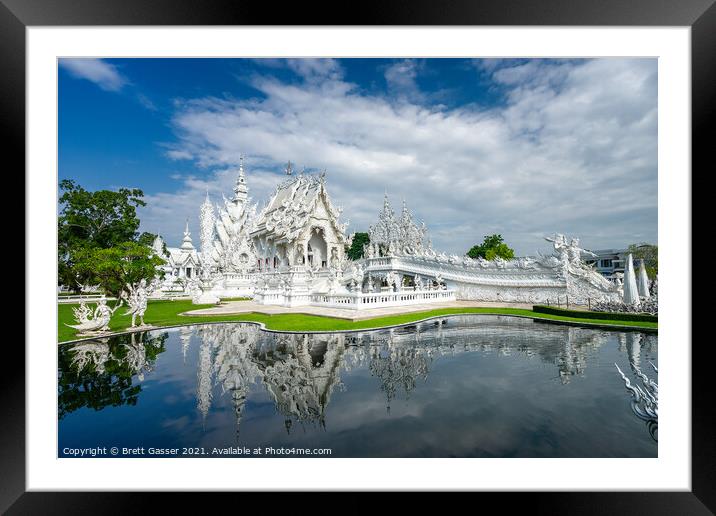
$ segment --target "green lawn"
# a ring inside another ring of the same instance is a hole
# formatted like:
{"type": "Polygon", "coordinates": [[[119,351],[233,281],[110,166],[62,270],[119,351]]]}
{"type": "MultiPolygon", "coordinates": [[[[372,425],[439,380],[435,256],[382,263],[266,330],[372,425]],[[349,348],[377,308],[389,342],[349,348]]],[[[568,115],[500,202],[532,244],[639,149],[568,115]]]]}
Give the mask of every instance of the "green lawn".
{"type": "MultiPolygon", "coordinates": [[[[639,328],[658,328],[657,322],[597,320],[538,313],[528,309],[508,308],[448,308],[383,317],[354,322],[336,318],[298,314],[286,314],[268,315],[253,313],[217,316],[183,316],[179,314],[187,311],[208,308],[214,305],[193,305],[191,300],[163,301],[149,301],[145,317],[145,323],[155,326],[170,326],[184,324],[225,321],[251,321],[264,323],[268,329],[288,331],[318,331],[355,330],[404,324],[434,316],[453,314],[474,313],[506,315],[518,315],[539,319],[634,327],[639,328]]],[[[76,304],[58,304],[58,341],[62,342],[76,338],[75,330],[64,325],[74,323],[72,308],[76,304]]],[[[111,319],[110,326],[111,331],[120,331],[130,327],[131,317],[123,315],[127,309],[123,305],[111,319]]]]}

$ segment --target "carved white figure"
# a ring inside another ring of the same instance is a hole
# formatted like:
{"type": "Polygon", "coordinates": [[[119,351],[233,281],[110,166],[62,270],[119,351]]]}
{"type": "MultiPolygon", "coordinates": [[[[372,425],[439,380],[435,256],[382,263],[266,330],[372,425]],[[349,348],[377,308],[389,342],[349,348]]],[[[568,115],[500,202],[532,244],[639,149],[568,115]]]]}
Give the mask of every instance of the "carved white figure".
{"type": "Polygon", "coordinates": [[[575,238],[577,237],[571,239],[568,247],[568,251],[571,263],[576,265],[581,264],[581,253],[587,254],[594,257],[598,257],[595,253],[579,247],[579,238],[575,238]]]}
{"type": "Polygon", "coordinates": [[[330,266],[335,269],[336,269],[341,266],[340,265],[340,259],[338,255],[338,249],[334,247],[331,250],[330,266]]]}
{"type": "Polygon", "coordinates": [[[81,324],[89,322],[91,318],[92,311],[87,305],[84,300],[80,300],[80,306],[76,308],[74,306],[72,309],[74,315],[75,321],[81,324]]]}
{"type": "Polygon", "coordinates": [[[385,279],[388,287],[390,287],[395,291],[399,290],[399,281],[398,276],[395,272],[391,271],[386,274],[386,275],[385,279]]]}
{"type": "Polygon", "coordinates": [[[94,332],[105,332],[109,331],[109,323],[112,315],[122,304],[121,300],[113,309],[108,306],[106,298],[102,295],[95,310],[91,318],[89,314],[89,310],[86,307],[82,309],[83,302],[79,309],[75,309],[75,316],[79,324],[73,325],[65,324],[68,326],[77,330],[82,334],[90,334],[94,332]]]}
{"type": "Polygon", "coordinates": [[[559,258],[560,263],[566,268],[568,265],[570,260],[569,247],[565,235],[558,233],[556,233],[553,238],[545,237],[545,240],[552,242],[555,250],[559,258]]]}
{"type": "Polygon", "coordinates": [[[124,315],[132,315],[131,327],[137,327],[136,322],[136,318],[139,317],[140,321],[140,326],[145,326],[143,317],[147,307],[148,292],[147,289],[147,283],[145,279],[141,279],[139,283],[135,286],[128,284],[126,286],[126,290],[122,292],[121,296],[127,302],[129,309],[124,315]]]}
{"type": "Polygon", "coordinates": [[[420,276],[416,275],[414,281],[416,291],[417,290],[421,290],[423,287],[422,280],[420,276]]]}

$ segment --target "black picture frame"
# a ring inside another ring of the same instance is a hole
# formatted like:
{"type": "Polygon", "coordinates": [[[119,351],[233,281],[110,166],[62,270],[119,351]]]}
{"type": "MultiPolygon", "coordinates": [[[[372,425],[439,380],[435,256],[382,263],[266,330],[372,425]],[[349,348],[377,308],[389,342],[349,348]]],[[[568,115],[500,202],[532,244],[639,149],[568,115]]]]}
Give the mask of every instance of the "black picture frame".
{"type": "MultiPolygon", "coordinates": [[[[713,0],[684,0],[668,2],[645,0],[510,0],[483,2],[461,0],[448,3],[420,0],[394,2],[367,0],[355,6],[348,16],[337,10],[345,8],[338,2],[329,5],[298,3],[282,5],[236,0],[194,1],[187,0],[0,0],[0,122],[6,129],[4,158],[15,157],[16,169],[25,170],[25,31],[28,26],[143,25],[318,25],[428,25],[691,26],[692,116],[692,185],[714,168],[708,159],[716,111],[716,8],[713,0]]],[[[502,510],[527,503],[532,513],[609,514],[709,514],[716,511],[716,442],[709,418],[713,410],[713,389],[708,383],[713,362],[713,344],[704,341],[692,347],[692,490],[688,492],[532,493],[517,495],[484,494],[499,499],[502,510]]],[[[144,505],[133,493],[73,493],[25,492],[25,354],[21,346],[7,340],[3,356],[13,367],[5,368],[0,378],[0,409],[2,425],[0,445],[0,511],[10,514],[131,513],[144,505]]],[[[164,512],[171,510],[169,504],[181,504],[184,510],[189,509],[186,496],[161,496],[164,512]]],[[[688,349],[690,342],[676,343],[688,349]]]]}

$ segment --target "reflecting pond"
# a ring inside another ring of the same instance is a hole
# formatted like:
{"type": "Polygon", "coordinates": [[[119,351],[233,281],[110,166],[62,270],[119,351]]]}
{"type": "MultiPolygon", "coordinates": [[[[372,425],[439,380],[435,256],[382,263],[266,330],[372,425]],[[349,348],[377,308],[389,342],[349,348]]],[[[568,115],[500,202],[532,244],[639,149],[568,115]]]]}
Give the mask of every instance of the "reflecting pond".
{"type": "Polygon", "coordinates": [[[262,456],[285,456],[305,450],[337,457],[657,457],[656,428],[637,418],[630,407],[630,397],[614,363],[637,384],[635,373],[642,366],[652,380],[659,380],[647,363],[657,364],[657,334],[632,331],[616,331],[560,325],[504,316],[464,315],[386,330],[327,334],[288,334],[266,332],[248,323],[219,323],[151,331],[58,345],[58,456],[77,456],[78,449],[118,447],[119,456],[256,456],[253,450],[262,449],[262,456]]]}

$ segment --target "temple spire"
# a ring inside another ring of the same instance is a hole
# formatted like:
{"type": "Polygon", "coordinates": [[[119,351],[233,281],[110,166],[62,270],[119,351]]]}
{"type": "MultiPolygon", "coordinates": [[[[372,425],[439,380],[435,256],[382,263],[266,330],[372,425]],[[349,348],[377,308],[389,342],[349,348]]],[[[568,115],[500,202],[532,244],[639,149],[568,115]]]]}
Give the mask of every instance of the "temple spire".
{"type": "Polygon", "coordinates": [[[190,234],[188,221],[187,217],[184,233],[184,237],[182,243],[180,247],[183,250],[193,250],[194,248],[190,234]]]}
{"type": "Polygon", "coordinates": [[[238,175],[234,189],[234,196],[232,200],[235,203],[245,203],[248,197],[248,189],[246,184],[246,180],[243,166],[244,156],[240,154],[240,163],[238,175]]]}

